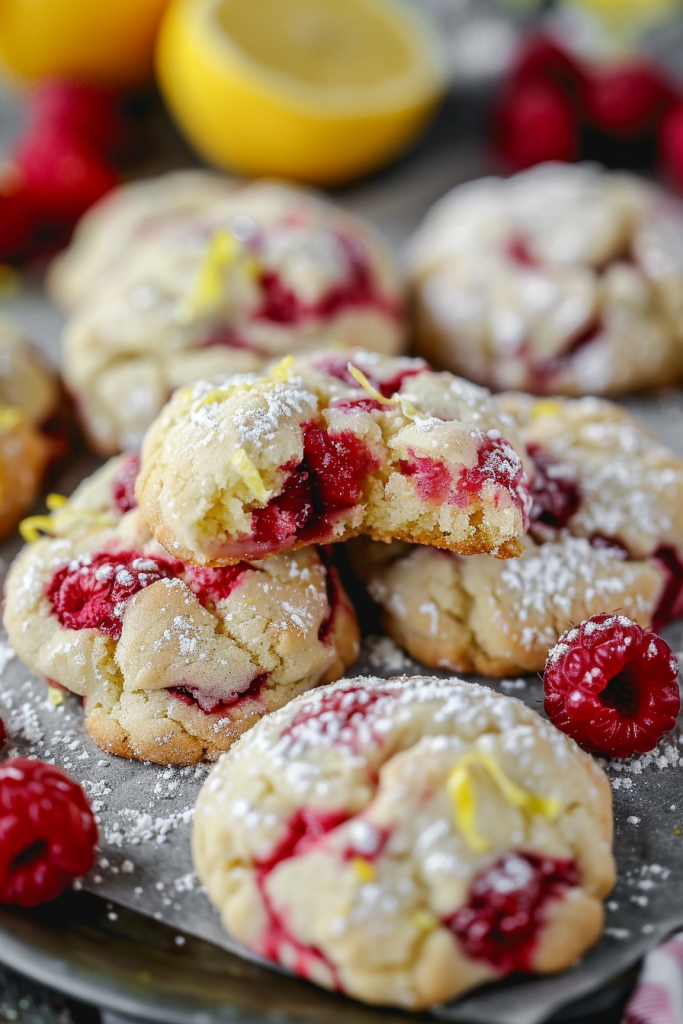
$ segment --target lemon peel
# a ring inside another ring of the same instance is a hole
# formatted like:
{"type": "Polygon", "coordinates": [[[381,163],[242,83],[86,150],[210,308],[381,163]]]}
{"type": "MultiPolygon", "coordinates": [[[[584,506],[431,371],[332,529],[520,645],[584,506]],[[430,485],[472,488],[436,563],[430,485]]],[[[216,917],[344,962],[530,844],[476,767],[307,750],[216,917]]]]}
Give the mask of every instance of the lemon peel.
{"type": "Polygon", "coordinates": [[[255,278],[258,270],[255,258],[246,251],[238,239],[225,228],[218,228],[212,235],[203,258],[192,290],[181,302],[178,308],[178,317],[183,321],[191,320],[196,316],[214,309],[222,303],[226,293],[224,278],[225,271],[229,268],[239,266],[246,277],[255,278]]]}
{"type": "Polygon", "coordinates": [[[287,355],[271,369],[269,376],[274,380],[284,382],[289,379],[294,363],[294,357],[291,355],[287,355]]]}
{"type": "Polygon", "coordinates": [[[365,882],[373,882],[376,878],[376,874],[375,869],[372,863],[366,859],[361,857],[354,857],[351,861],[351,866],[358,877],[365,882]]]}
{"type": "Polygon", "coordinates": [[[114,526],[117,518],[112,514],[82,509],[66,508],[69,499],[62,495],[51,493],[46,497],[46,504],[50,513],[27,517],[20,522],[18,529],[23,540],[27,543],[32,543],[38,540],[42,535],[59,536],[62,529],[79,520],[104,527],[114,526]]]}
{"type": "Polygon", "coordinates": [[[370,382],[366,376],[360,369],[349,362],[347,365],[347,370],[360,386],[365,391],[375,400],[384,405],[391,406],[398,405],[405,416],[410,419],[427,419],[426,415],[400,394],[396,393],[390,398],[383,396],[370,382]]]}
{"type": "Polygon", "coordinates": [[[560,414],[562,410],[562,406],[560,402],[552,399],[546,399],[535,403],[532,409],[531,414],[532,418],[536,419],[547,415],[551,416],[555,416],[560,414]]]}
{"type": "Polygon", "coordinates": [[[412,921],[421,932],[428,933],[434,931],[440,924],[439,919],[431,911],[424,909],[417,909],[411,916],[412,921]]]}
{"type": "Polygon", "coordinates": [[[53,686],[48,686],[48,700],[51,705],[56,708],[65,704],[65,693],[60,689],[53,686]]]}
{"type": "Polygon", "coordinates": [[[244,448],[240,448],[231,458],[231,464],[236,470],[250,491],[259,502],[266,503],[271,496],[271,493],[266,487],[261,476],[250,458],[244,448]]]}
{"type": "Polygon", "coordinates": [[[477,803],[471,776],[471,768],[478,764],[486,770],[504,798],[513,806],[532,814],[538,814],[551,820],[555,820],[563,805],[559,798],[546,798],[530,792],[511,780],[504,772],[494,757],[485,751],[477,749],[469,751],[460,757],[448,776],[446,787],[453,805],[455,823],[473,849],[478,852],[486,852],[493,846],[479,831],[476,824],[477,803]]]}

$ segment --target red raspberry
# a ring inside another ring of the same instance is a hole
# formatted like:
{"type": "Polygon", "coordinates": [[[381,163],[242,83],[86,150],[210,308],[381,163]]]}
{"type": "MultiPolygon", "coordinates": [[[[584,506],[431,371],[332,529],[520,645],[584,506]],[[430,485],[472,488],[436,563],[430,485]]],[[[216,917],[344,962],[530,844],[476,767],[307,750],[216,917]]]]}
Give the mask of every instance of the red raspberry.
{"type": "Polygon", "coordinates": [[[55,131],[29,137],[19,144],[13,157],[22,175],[25,194],[37,215],[47,220],[75,220],[93,203],[117,184],[117,174],[88,143],[73,136],[55,131]]]}
{"type": "Polygon", "coordinates": [[[0,903],[14,903],[27,908],[54,899],[78,876],[87,872],[93,865],[98,832],[89,804],[81,787],[57,768],[35,760],[15,758],[0,765],[0,903]]]}
{"type": "Polygon", "coordinates": [[[583,749],[616,757],[625,757],[653,749],[661,737],[674,727],[681,705],[677,676],[679,668],[677,660],[664,640],[622,615],[601,614],[594,616],[564,634],[549,655],[544,674],[545,709],[552,722],[562,731],[576,740],[583,749]]]}
{"type": "Polygon", "coordinates": [[[660,123],[658,141],[660,163],[664,174],[678,190],[683,191],[683,102],[679,102],[666,112],[660,123]]]}
{"type": "Polygon", "coordinates": [[[114,158],[126,152],[130,143],[130,127],[120,111],[120,97],[110,90],[100,89],[61,79],[50,79],[39,84],[30,95],[32,134],[39,135],[44,132],[73,136],[87,143],[104,156],[114,158]]]}
{"type": "Polygon", "coordinates": [[[559,161],[568,162],[577,158],[579,150],[578,122],[571,101],[560,88],[550,81],[533,80],[521,83],[504,95],[495,112],[493,121],[494,145],[503,162],[513,170],[521,170],[546,161],[559,161]]]}
{"type": "Polygon", "coordinates": [[[570,87],[576,86],[583,80],[583,71],[573,55],[553,38],[542,32],[528,33],[523,39],[514,59],[510,74],[511,80],[516,83],[527,82],[531,80],[549,79],[561,86],[570,87]]]}
{"type": "Polygon", "coordinates": [[[25,193],[22,188],[21,175],[11,164],[0,171],[0,260],[10,258],[23,252],[30,242],[34,227],[34,218],[25,193]]]}
{"type": "Polygon", "coordinates": [[[582,94],[585,116],[596,127],[609,134],[631,136],[642,134],[654,125],[672,99],[672,90],[669,84],[658,71],[645,61],[634,62],[598,69],[586,78],[582,94]]]}

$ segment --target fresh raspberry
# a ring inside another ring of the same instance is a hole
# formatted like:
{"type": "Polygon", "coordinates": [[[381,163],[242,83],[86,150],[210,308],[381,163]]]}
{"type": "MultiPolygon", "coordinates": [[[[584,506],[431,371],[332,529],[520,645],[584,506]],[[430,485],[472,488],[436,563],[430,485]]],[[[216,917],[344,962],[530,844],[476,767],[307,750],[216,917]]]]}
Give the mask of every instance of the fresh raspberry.
{"type": "Polygon", "coordinates": [[[93,864],[98,833],[91,809],[82,788],[57,768],[36,760],[17,758],[0,765],[0,903],[13,903],[29,907],[54,899],[78,876],[88,872],[93,864]]]}
{"type": "Polygon", "coordinates": [[[587,76],[582,92],[582,99],[586,118],[596,127],[609,134],[625,136],[639,135],[652,128],[672,98],[672,90],[665,78],[646,61],[634,61],[629,63],[598,69],[587,76]]]}
{"type": "Polygon", "coordinates": [[[33,213],[22,186],[20,173],[12,165],[8,165],[0,173],[0,260],[8,259],[23,253],[30,243],[35,223],[33,213]]]}
{"type": "Polygon", "coordinates": [[[515,85],[500,101],[494,115],[493,128],[495,149],[504,163],[514,170],[521,170],[546,161],[559,161],[568,162],[577,158],[579,150],[579,135],[577,118],[570,98],[551,81],[532,80],[515,85]]]}
{"type": "Polygon", "coordinates": [[[12,156],[22,175],[25,195],[37,215],[47,220],[75,221],[92,204],[117,184],[116,172],[89,143],[74,136],[51,131],[28,137],[20,144],[12,156]]]}
{"type": "Polygon", "coordinates": [[[516,83],[527,82],[531,80],[550,79],[558,85],[571,88],[579,85],[583,78],[583,70],[573,55],[553,38],[542,31],[525,35],[514,59],[509,78],[516,83]]]}
{"type": "Polygon", "coordinates": [[[679,102],[664,114],[659,126],[658,141],[659,159],[663,173],[679,191],[683,192],[683,102],[679,102]]]}
{"type": "Polygon", "coordinates": [[[130,148],[130,127],[120,110],[120,97],[114,92],[61,79],[50,79],[39,83],[29,96],[32,134],[39,135],[45,131],[62,135],[71,135],[89,144],[99,153],[108,158],[118,158],[130,148]]]}
{"type": "Polygon", "coordinates": [[[545,709],[552,722],[562,731],[576,740],[583,749],[616,757],[625,757],[653,749],[660,738],[673,728],[681,706],[677,677],[679,668],[677,660],[664,640],[622,615],[601,614],[594,616],[564,634],[549,655],[544,674],[545,709]]]}

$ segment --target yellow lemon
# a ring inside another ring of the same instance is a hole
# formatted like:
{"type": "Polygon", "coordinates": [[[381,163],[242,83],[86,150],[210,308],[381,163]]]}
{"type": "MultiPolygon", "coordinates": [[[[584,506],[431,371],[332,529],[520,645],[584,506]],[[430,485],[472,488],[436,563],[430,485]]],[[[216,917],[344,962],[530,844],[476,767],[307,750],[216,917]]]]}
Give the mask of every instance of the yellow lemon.
{"type": "Polygon", "coordinates": [[[385,163],[409,145],[424,127],[439,100],[444,82],[441,52],[428,24],[415,11],[398,0],[173,0],[162,22],[157,51],[157,70],[161,89],[180,126],[199,152],[212,163],[256,175],[272,175],[321,184],[335,184],[350,180],[385,163]]]}
{"type": "Polygon", "coordinates": [[[125,87],[141,85],[152,77],[156,34],[167,0],[0,0],[0,60],[10,72],[27,79],[56,76],[69,78],[86,83],[125,87]]]}

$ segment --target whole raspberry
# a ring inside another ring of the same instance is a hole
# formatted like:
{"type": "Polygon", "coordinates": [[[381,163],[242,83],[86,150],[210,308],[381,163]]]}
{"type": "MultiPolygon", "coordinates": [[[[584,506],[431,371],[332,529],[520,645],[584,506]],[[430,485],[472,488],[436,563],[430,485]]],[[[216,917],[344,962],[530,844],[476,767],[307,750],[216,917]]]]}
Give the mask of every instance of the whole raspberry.
{"type": "Polygon", "coordinates": [[[25,195],[38,216],[46,220],[75,220],[93,203],[116,185],[118,180],[115,172],[90,144],[72,135],[55,132],[45,132],[38,135],[30,136],[20,143],[13,155],[13,159],[21,173],[25,195]]]}
{"type": "Polygon", "coordinates": [[[660,165],[664,174],[679,191],[683,192],[683,101],[673,106],[663,117],[660,124],[658,136],[658,144],[660,165]]]}
{"type": "Polygon", "coordinates": [[[82,788],[56,767],[35,760],[16,758],[0,764],[0,903],[13,903],[29,907],[54,899],[78,876],[90,870],[94,861],[94,850],[98,837],[97,828],[89,805],[82,788]]]}
{"type": "Polygon", "coordinates": [[[673,728],[681,706],[678,682],[678,663],[667,643],[655,634],[649,633],[626,616],[603,614],[594,616],[564,634],[549,655],[544,674],[545,710],[554,725],[577,741],[584,750],[606,754],[613,757],[625,757],[653,749],[660,738],[673,728]]]}
{"type": "Polygon", "coordinates": [[[117,158],[130,147],[130,128],[120,109],[120,98],[115,92],[62,79],[48,79],[38,84],[29,95],[29,103],[33,133],[38,135],[45,131],[61,135],[71,135],[86,142],[107,158],[117,158]]]}
{"type": "Polygon", "coordinates": [[[495,149],[502,160],[510,169],[521,170],[546,161],[568,162],[577,158],[579,149],[578,123],[570,98],[551,81],[532,80],[518,84],[502,97],[494,114],[493,127],[495,149]]]}
{"type": "Polygon", "coordinates": [[[0,173],[0,261],[20,255],[27,249],[32,237],[34,226],[34,217],[21,183],[21,174],[11,165],[7,165],[0,173]]]}
{"type": "Polygon", "coordinates": [[[510,71],[510,79],[517,83],[540,79],[551,80],[562,87],[571,88],[579,85],[583,78],[583,70],[572,54],[556,40],[545,32],[531,32],[524,36],[515,56],[510,71]]]}
{"type": "Polygon", "coordinates": [[[673,97],[670,85],[652,65],[644,61],[633,62],[599,69],[586,77],[582,93],[585,116],[594,126],[609,134],[631,136],[642,134],[653,126],[673,97]]]}

